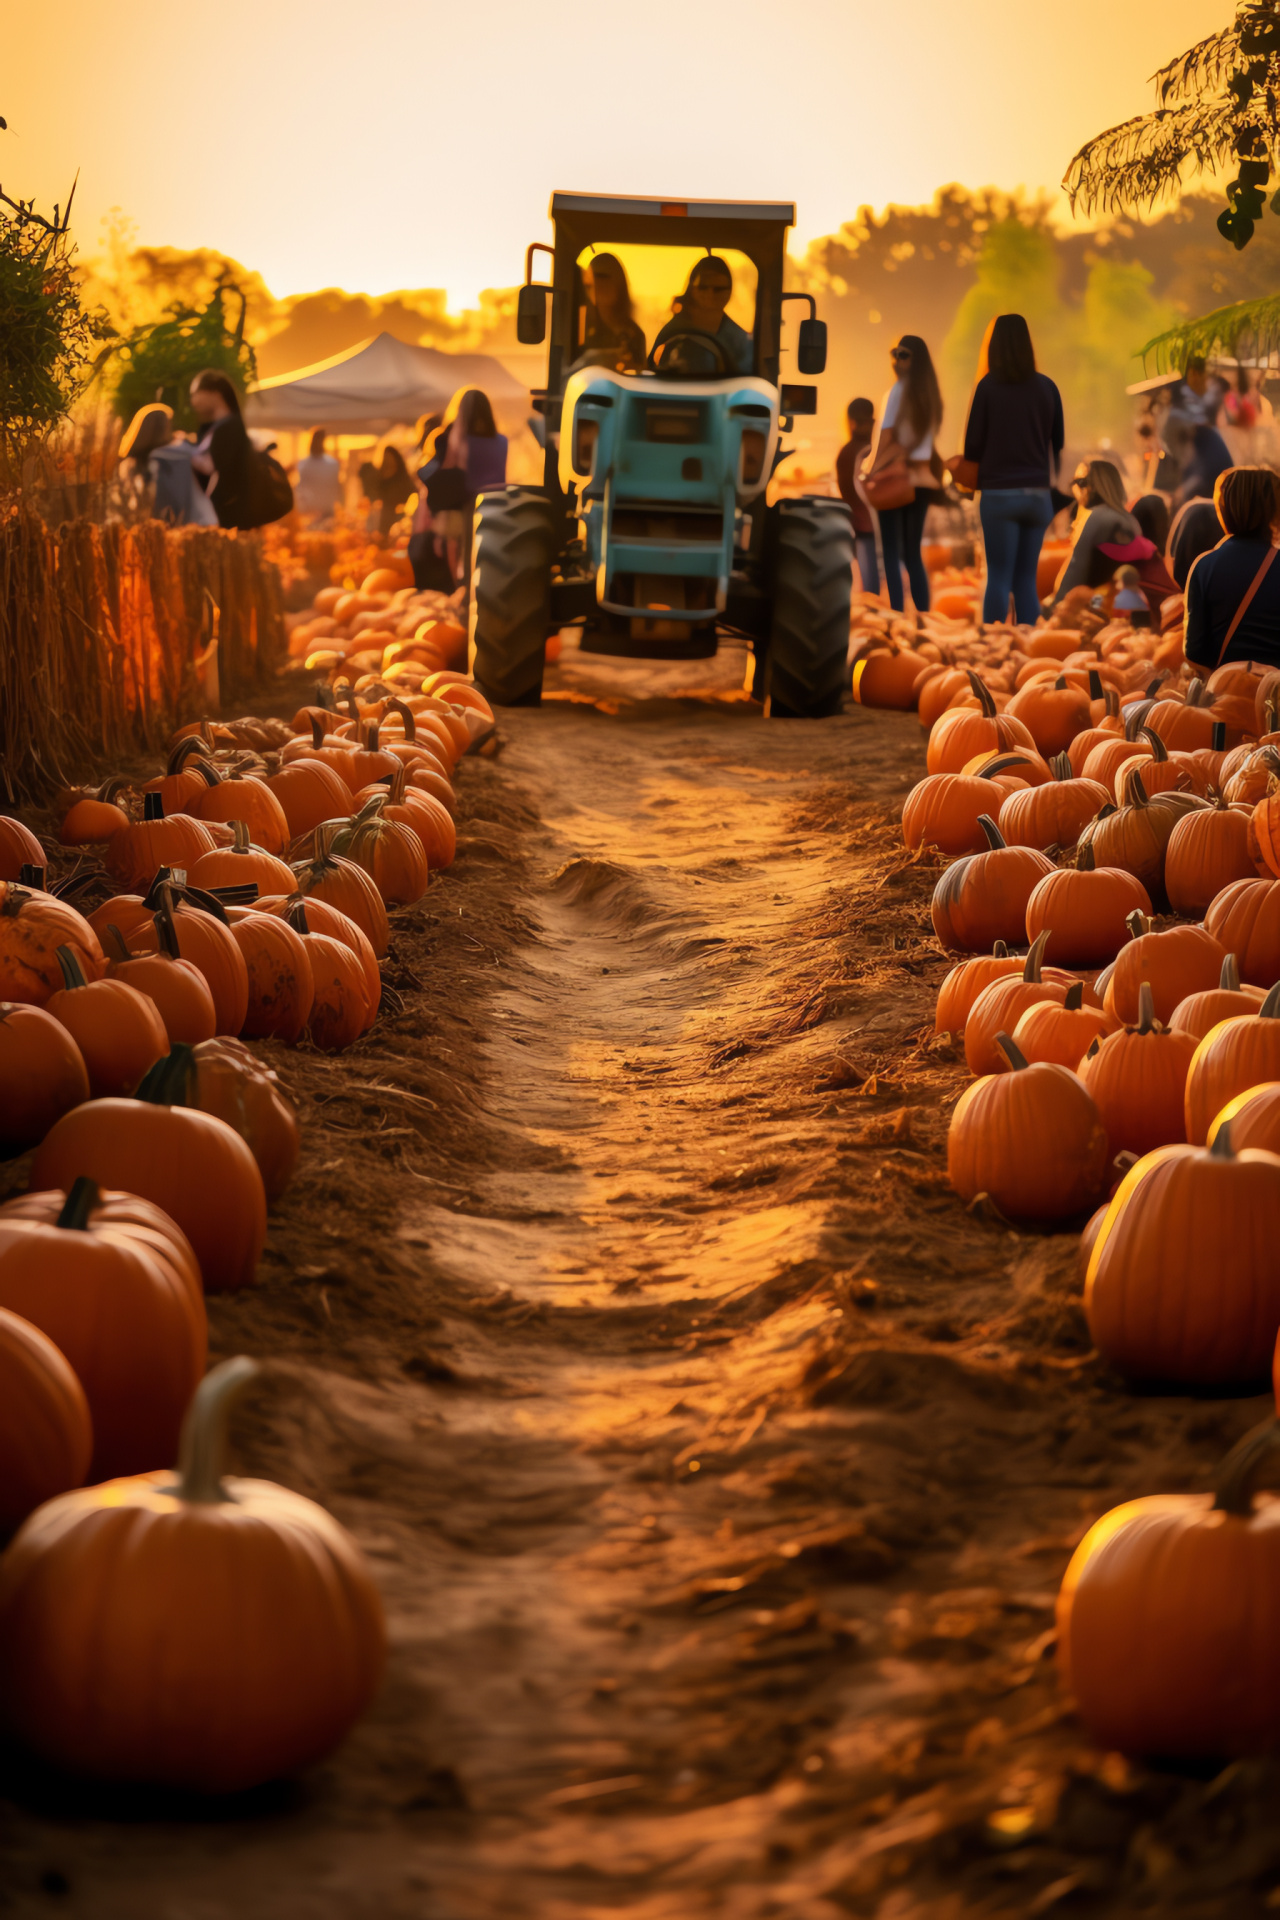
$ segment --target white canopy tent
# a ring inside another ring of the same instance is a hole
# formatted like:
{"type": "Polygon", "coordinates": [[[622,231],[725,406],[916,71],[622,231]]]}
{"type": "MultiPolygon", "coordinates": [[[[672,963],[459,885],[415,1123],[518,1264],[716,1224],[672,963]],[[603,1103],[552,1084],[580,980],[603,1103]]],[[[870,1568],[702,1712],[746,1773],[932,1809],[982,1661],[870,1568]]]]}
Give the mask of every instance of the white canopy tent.
{"type": "Polygon", "coordinates": [[[413,424],[423,415],[442,411],[459,386],[484,389],[505,432],[519,432],[529,408],[529,392],[496,358],[485,354],[455,354],[405,343],[384,331],[339,355],[293,373],[266,378],[247,397],[245,417],[247,427],[304,431],[319,427],[336,434],[385,434],[397,427],[413,424]]]}

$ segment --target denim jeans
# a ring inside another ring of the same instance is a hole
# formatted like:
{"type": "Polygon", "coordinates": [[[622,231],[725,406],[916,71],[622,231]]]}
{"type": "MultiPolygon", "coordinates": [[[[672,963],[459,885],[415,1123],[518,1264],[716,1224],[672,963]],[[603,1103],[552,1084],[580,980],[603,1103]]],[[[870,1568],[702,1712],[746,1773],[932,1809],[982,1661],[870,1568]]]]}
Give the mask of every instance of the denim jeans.
{"type": "Polygon", "coordinates": [[[879,524],[890,606],[897,611],[904,611],[902,569],[905,564],[915,608],[919,612],[928,611],[931,605],[928,575],[921,557],[921,545],[927,512],[934,496],[929,490],[920,490],[911,504],[900,508],[879,512],[879,524]]]}
{"type": "Polygon", "coordinates": [[[1050,490],[1045,488],[984,489],[980,496],[980,513],[986,557],[987,579],[983,610],[984,623],[1004,622],[1008,617],[1009,598],[1012,593],[1017,623],[1034,624],[1041,612],[1037,586],[1037,569],[1044,535],[1054,513],[1050,490]]]}
{"type": "Polygon", "coordinates": [[[854,531],[857,563],[863,591],[873,594],[879,593],[880,581],[874,532],[854,531]]]}

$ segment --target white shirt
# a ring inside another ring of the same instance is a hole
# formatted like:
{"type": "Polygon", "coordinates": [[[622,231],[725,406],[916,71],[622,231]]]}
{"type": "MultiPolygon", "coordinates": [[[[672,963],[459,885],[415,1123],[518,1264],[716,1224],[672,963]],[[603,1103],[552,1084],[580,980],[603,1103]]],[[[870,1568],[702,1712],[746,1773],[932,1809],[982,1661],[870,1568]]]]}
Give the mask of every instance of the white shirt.
{"type": "Polygon", "coordinates": [[[309,456],[299,459],[297,466],[298,483],[295,492],[296,505],[300,511],[329,516],[340,503],[343,491],[338,460],[329,455],[309,456]]]}
{"type": "MultiPolygon", "coordinates": [[[[882,408],[881,421],[881,433],[896,428],[904,397],[905,381],[900,377],[885,397],[882,408]]],[[[904,445],[903,435],[896,435],[902,445],[909,461],[927,463],[933,454],[933,435],[929,432],[915,447],[904,445]]],[[[904,421],[903,434],[909,433],[910,429],[904,421]]]]}

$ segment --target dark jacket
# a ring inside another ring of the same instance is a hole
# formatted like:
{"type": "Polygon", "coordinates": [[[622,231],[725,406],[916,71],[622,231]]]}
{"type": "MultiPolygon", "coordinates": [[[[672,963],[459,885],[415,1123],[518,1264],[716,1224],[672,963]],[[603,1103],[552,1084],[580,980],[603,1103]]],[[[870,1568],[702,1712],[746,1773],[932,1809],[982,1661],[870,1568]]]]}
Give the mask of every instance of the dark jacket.
{"type": "Polygon", "coordinates": [[[1269,542],[1263,538],[1249,539],[1230,537],[1196,559],[1187,578],[1184,654],[1194,665],[1212,671],[1223,658],[1230,661],[1250,660],[1280,667],[1280,553],[1272,564],[1235,632],[1225,656],[1221,653],[1230,623],[1267,555],[1269,542]]]}
{"type": "Polygon", "coordinates": [[[238,415],[230,414],[216,422],[207,440],[202,434],[200,443],[210,454],[217,477],[210,499],[221,527],[250,528],[257,524],[254,512],[254,451],[243,422],[238,415]]]}
{"type": "Polygon", "coordinates": [[[850,509],[854,527],[857,532],[870,534],[874,530],[871,510],[856,489],[855,480],[859,463],[871,445],[871,433],[854,433],[844,444],[837,455],[836,468],[837,485],[841,496],[850,509]]]}
{"type": "Polygon", "coordinates": [[[978,462],[978,489],[1048,488],[1057,470],[1065,439],[1062,401],[1055,383],[1038,371],[1028,382],[1007,383],[985,374],[975,388],[965,435],[964,458],[978,462]]]}

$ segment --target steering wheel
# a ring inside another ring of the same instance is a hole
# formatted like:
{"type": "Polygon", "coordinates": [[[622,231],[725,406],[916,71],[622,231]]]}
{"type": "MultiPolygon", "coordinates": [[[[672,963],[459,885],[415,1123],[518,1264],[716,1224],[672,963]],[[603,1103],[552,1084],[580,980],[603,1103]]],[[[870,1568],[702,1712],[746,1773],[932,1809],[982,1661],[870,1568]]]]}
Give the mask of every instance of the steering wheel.
{"type": "Polygon", "coordinates": [[[718,336],[688,327],[668,336],[666,340],[656,343],[649,355],[646,364],[650,370],[672,377],[703,378],[727,377],[732,371],[727,350],[718,336]],[[704,369],[683,367],[678,364],[659,366],[657,357],[660,351],[665,355],[685,341],[693,342],[710,349],[716,358],[716,367],[709,376],[704,369]]]}

